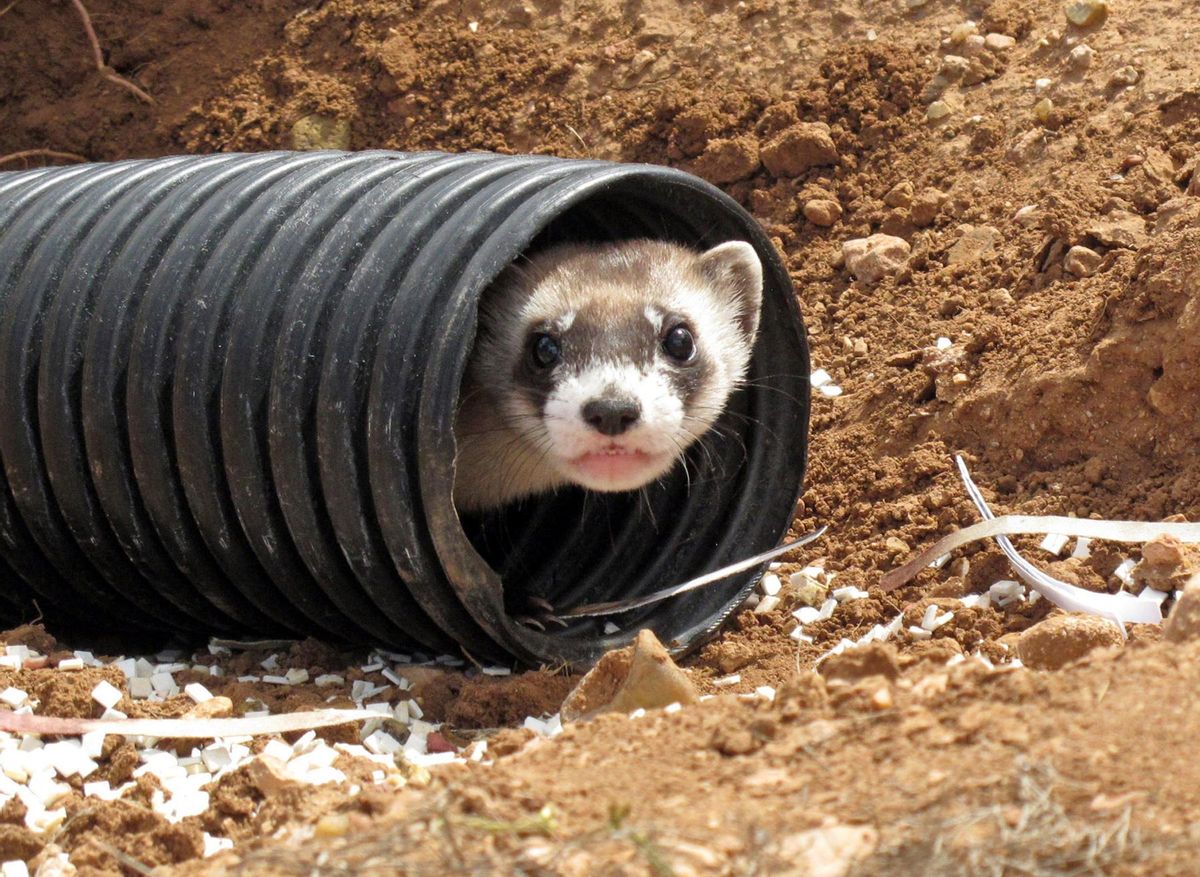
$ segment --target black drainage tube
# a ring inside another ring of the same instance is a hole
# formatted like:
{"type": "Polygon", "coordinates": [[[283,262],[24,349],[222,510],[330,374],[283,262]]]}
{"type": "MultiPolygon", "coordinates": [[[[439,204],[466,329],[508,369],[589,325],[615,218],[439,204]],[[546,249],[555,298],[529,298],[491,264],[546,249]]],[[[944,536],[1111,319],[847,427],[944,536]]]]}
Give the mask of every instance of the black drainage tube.
{"type": "Polygon", "coordinates": [[[461,650],[491,660],[586,663],[648,626],[679,652],[701,643],[745,597],[754,573],[616,618],[620,631],[605,634],[606,618],[539,630],[522,620],[535,598],[563,607],[648,593],[774,545],[786,533],[806,466],[809,361],[804,329],[786,271],[754,219],[720,191],[687,174],[659,167],[524,156],[325,152],[187,157],[0,174],[0,621],[18,620],[31,606],[52,607],[65,624],[154,631],[303,634],[430,652],[461,650]],[[766,269],[764,311],[750,376],[713,433],[688,453],[687,467],[635,497],[567,491],[494,514],[461,520],[452,503],[455,406],[474,335],[478,298],[504,267],[523,253],[559,240],[612,240],[645,235],[701,247],[739,238],[756,246],[766,269]]]}

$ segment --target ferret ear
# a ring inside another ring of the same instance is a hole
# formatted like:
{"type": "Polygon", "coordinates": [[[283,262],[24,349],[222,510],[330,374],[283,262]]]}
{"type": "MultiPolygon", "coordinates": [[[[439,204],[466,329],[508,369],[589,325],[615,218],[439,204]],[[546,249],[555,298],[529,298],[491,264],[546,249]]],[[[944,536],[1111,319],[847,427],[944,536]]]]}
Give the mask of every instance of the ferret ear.
{"type": "Polygon", "coordinates": [[[727,301],[735,310],[742,330],[749,340],[755,337],[759,323],[763,285],[763,271],[760,259],[752,246],[744,241],[731,241],[711,248],[699,256],[701,269],[719,293],[725,296],[727,301]]]}

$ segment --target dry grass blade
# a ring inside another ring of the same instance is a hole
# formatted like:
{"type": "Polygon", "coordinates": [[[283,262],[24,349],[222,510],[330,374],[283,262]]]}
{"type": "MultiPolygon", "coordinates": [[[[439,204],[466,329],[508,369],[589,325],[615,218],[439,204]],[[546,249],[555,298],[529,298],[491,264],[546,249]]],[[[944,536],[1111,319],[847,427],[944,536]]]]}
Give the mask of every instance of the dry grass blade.
{"type": "Polygon", "coordinates": [[[2,9],[0,9],[0,17],[4,16],[16,6],[20,0],[13,0],[2,9]]]}
{"type": "Polygon", "coordinates": [[[119,74],[104,62],[103,54],[89,14],[81,0],[71,0],[82,21],[91,47],[96,68],[105,78],[127,89],[144,102],[153,106],[156,102],[149,94],[127,79],[119,74]]]}
{"type": "Polygon", "coordinates": [[[0,711],[0,729],[9,733],[51,735],[80,735],[96,731],[119,736],[152,736],[162,738],[208,738],[288,733],[369,720],[379,714],[363,710],[326,709],[248,718],[176,719],[88,719],[56,717],[0,711]]]}
{"type": "Polygon", "coordinates": [[[0,165],[2,165],[16,161],[31,158],[47,158],[74,161],[82,163],[86,163],[88,159],[78,154],[47,149],[31,149],[0,156],[0,165]]]}

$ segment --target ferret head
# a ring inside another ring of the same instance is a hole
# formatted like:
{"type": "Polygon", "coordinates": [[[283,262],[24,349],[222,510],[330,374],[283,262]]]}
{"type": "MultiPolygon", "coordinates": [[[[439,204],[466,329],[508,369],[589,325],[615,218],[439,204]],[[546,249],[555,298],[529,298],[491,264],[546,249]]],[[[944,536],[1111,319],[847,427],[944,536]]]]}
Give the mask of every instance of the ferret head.
{"type": "Polygon", "coordinates": [[[479,341],[472,364],[473,379],[492,396],[505,422],[557,473],[556,483],[572,483],[596,491],[624,491],[639,488],[666,474],[688,446],[702,436],[719,417],[730,395],[745,376],[757,331],[762,294],[762,266],[753,248],[745,242],[728,242],[701,253],[661,241],[642,240],[600,245],[565,245],[548,250],[510,268],[482,304],[479,341]]]}

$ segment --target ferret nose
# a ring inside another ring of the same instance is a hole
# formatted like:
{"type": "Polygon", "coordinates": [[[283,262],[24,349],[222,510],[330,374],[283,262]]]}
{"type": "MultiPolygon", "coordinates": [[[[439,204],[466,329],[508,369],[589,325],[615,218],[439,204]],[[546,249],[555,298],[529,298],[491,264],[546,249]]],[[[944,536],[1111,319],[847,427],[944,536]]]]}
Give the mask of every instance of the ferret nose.
{"type": "Polygon", "coordinates": [[[635,424],[640,417],[640,406],[635,400],[624,398],[601,398],[591,400],[584,405],[581,412],[584,420],[603,435],[614,436],[622,434],[635,424]]]}

